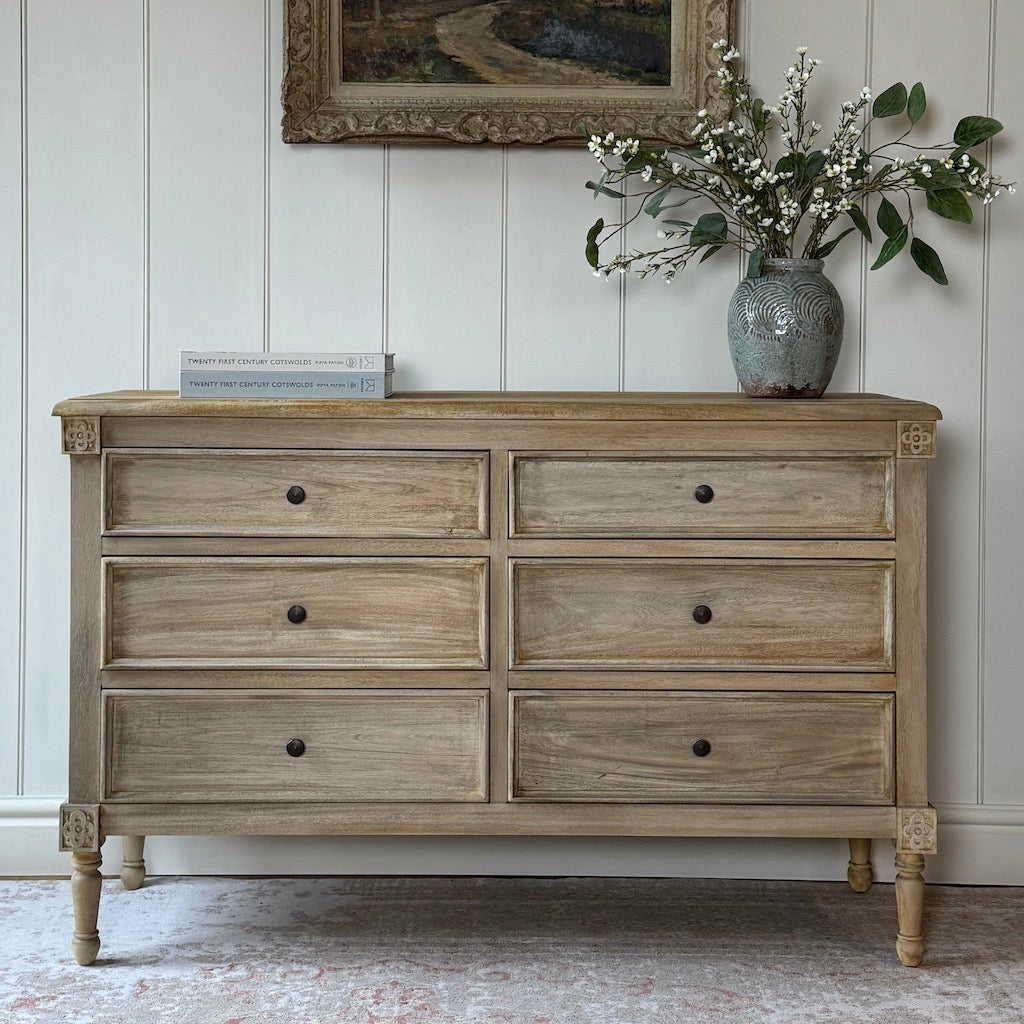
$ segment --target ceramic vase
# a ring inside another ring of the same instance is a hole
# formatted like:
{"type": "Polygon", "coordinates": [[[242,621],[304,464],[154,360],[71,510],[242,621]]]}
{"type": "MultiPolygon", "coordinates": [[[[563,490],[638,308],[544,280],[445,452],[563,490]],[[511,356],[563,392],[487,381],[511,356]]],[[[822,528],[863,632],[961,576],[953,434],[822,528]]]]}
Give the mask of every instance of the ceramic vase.
{"type": "Polygon", "coordinates": [[[733,293],[728,310],[728,335],[730,351],[737,376],[745,393],[754,397],[807,398],[819,397],[825,391],[837,363],[843,335],[844,313],[840,296],[823,272],[823,261],[818,259],[765,259],[761,276],[744,278],[733,293]]]}

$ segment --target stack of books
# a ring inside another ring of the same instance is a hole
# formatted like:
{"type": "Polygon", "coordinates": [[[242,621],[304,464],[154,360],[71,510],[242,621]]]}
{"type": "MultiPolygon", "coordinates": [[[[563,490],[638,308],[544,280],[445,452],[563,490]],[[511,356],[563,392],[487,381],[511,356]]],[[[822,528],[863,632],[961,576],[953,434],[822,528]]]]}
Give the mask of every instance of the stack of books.
{"type": "Polygon", "coordinates": [[[377,399],[390,397],[392,391],[393,353],[287,353],[182,351],[180,358],[179,397],[310,398],[348,398],[377,399]]]}

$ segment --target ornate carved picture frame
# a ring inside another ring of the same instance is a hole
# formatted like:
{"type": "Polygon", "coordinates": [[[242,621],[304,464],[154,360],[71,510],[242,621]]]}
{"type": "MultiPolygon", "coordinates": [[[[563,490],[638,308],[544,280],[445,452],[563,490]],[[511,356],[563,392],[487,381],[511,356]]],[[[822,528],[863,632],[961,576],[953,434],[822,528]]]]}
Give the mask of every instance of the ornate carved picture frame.
{"type": "Polygon", "coordinates": [[[656,74],[625,72],[613,58],[603,70],[591,51],[589,65],[559,58],[574,51],[566,39],[587,35],[543,15],[568,9],[568,0],[522,4],[512,0],[285,0],[283,106],[282,135],[285,142],[366,142],[580,144],[586,130],[641,135],[645,140],[684,141],[699,109],[723,114],[712,43],[731,34],[733,0],[596,0],[574,4],[585,16],[654,17],[650,8],[660,8],[664,68],[656,74]],[[532,47],[534,56],[506,46],[496,35],[495,19],[512,14],[521,21],[533,16],[538,41],[555,35],[554,50],[532,47]]]}

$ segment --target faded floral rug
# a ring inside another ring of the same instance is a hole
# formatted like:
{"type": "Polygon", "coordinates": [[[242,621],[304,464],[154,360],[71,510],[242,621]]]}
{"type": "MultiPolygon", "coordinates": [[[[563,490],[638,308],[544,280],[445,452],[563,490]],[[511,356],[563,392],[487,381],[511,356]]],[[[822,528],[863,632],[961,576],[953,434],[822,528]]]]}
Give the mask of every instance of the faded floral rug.
{"type": "Polygon", "coordinates": [[[615,1024],[1020,1024],[1024,1019],[1024,893],[1019,889],[930,886],[926,896],[926,959],[919,969],[902,968],[894,953],[895,909],[892,885],[877,884],[863,896],[843,884],[679,879],[339,878],[150,878],[142,890],[125,893],[116,879],[105,881],[100,915],[101,957],[93,967],[77,967],[70,958],[70,895],[67,881],[0,881],[0,1023],[143,1024],[615,1024]]]}

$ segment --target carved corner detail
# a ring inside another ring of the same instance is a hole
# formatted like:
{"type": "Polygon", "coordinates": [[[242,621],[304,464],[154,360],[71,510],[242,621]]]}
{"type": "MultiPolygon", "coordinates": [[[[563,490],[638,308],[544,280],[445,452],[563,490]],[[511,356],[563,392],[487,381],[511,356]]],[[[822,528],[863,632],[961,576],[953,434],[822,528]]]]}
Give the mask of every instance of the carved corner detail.
{"type": "Polygon", "coordinates": [[[65,454],[74,455],[98,455],[100,451],[100,422],[99,417],[63,417],[62,422],[63,450],[65,454]]]}
{"type": "Polygon", "coordinates": [[[899,421],[898,425],[898,456],[905,458],[930,458],[935,456],[935,447],[936,425],[934,421],[918,422],[899,421]]]}
{"type": "Polygon", "coordinates": [[[100,829],[100,811],[98,805],[84,805],[62,804],[60,811],[60,850],[76,852],[98,852],[102,844],[102,837],[100,829]]]}
{"type": "Polygon", "coordinates": [[[918,854],[933,854],[937,852],[937,823],[936,812],[931,808],[900,808],[898,812],[898,833],[896,843],[898,852],[918,854]]]}

